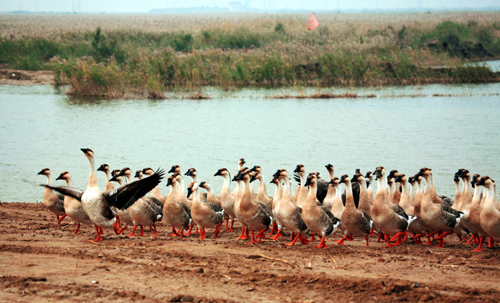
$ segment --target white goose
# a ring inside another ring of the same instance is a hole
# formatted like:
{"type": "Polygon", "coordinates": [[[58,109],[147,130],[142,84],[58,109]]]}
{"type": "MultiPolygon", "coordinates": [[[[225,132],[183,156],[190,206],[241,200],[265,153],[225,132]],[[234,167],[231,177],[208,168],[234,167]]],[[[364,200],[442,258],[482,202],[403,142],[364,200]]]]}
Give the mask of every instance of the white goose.
{"type": "MultiPolygon", "coordinates": [[[[70,196],[64,196],[64,208],[68,216],[76,222],[77,222],[77,227],[73,234],[77,234],[80,227],[81,223],[86,224],[92,225],[92,222],[89,217],[85,212],[82,207],[80,201],[70,196]]],[[[66,171],[60,174],[56,180],[62,180],[66,181],[66,185],[71,188],[72,184],[71,174],[67,171],[66,171]]]]}
{"type": "Polygon", "coordinates": [[[94,153],[91,149],[85,148],[81,149],[89,161],[90,169],[89,181],[85,191],[70,187],[64,186],[53,186],[49,184],[41,185],[56,190],[65,195],[71,196],[81,201],[84,211],[88,214],[90,219],[95,225],[97,236],[93,241],[102,241],[99,231],[99,227],[115,227],[116,232],[116,214],[109,208],[113,206],[119,209],[124,209],[134,204],[139,198],[143,196],[156,186],[162,179],[164,171],[159,170],[153,175],[147,178],[133,182],[107,192],[102,192],[99,188],[97,181],[94,157],[94,153]]]}

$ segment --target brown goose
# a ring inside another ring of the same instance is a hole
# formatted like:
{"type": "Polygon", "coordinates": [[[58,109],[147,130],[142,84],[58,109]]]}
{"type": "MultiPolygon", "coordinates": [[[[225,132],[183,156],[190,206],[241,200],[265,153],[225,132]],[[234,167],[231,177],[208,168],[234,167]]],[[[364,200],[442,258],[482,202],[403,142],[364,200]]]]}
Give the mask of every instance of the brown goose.
{"type": "Polygon", "coordinates": [[[229,171],[225,168],[220,168],[213,176],[222,176],[224,179],[224,183],[220,195],[221,205],[225,212],[229,217],[231,219],[231,223],[230,227],[229,232],[234,232],[233,226],[235,218],[236,218],[234,210],[235,197],[231,194],[230,189],[231,178],[229,171]]]}
{"type": "Polygon", "coordinates": [[[256,201],[258,201],[264,204],[271,215],[272,211],[272,202],[273,198],[268,196],[264,178],[262,174],[262,169],[260,166],[256,165],[251,169],[254,173],[251,182],[254,180],[258,180],[258,191],[256,196],[255,197],[256,201]]]}
{"type": "Polygon", "coordinates": [[[409,217],[400,206],[391,202],[389,198],[389,194],[387,186],[387,179],[385,176],[386,172],[384,167],[378,166],[375,171],[378,182],[378,186],[371,212],[372,221],[377,225],[377,227],[385,236],[387,247],[391,247],[390,241],[391,241],[397,238],[397,242],[392,245],[399,245],[403,236],[405,235],[409,225],[414,219],[413,217],[409,217]],[[390,236],[394,236],[391,240],[390,236]]]}
{"type": "Polygon", "coordinates": [[[273,177],[270,183],[275,184],[276,188],[273,197],[272,206],[273,226],[272,230],[270,234],[271,236],[276,230],[276,234],[269,239],[278,240],[282,236],[281,233],[282,227],[284,226],[279,215],[279,208],[283,194],[283,183],[280,178],[273,177]]]}
{"type": "Polygon", "coordinates": [[[302,211],[302,218],[308,229],[316,234],[321,236],[321,241],[317,248],[327,248],[325,237],[333,233],[340,223],[339,219],[335,218],[328,208],[322,206],[318,206],[316,202],[317,188],[316,181],[317,183],[317,176],[311,173],[306,180],[305,187],[309,186],[309,190],[307,198],[302,211]]]}
{"type": "MultiPolygon", "coordinates": [[[[85,224],[92,225],[92,222],[88,216],[83,209],[80,201],[70,196],[64,196],[64,208],[67,215],[77,223],[77,227],[73,234],[77,234],[80,227],[81,223],[85,224]]],[[[66,181],[66,186],[71,187],[72,185],[72,181],[70,173],[66,171],[60,174],[56,180],[62,180],[66,181]]]]}
{"type": "Polygon", "coordinates": [[[301,164],[297,165],[294,171],[294,173],[298,174],[300,178],[300,182],[299,193],[294,204],[302,208],[307,198],[308,193],[308,189],[305,185],[306,177],[306,173],[304,165],[301,164]]]}
{"type": "MultiPolygon", "coordinates": [[[[324,199],[322,205],[327,208],[331,209],[335,199],[336,193],[336,189],[337,189],[333,184],[327,183],[329,184],[327,194],[324,199]]],[[[332,180],[334,177],[334,169],[333,165],[329,164],[325,166],[328,171],[329,175],[329,180],[332,180]]]]}
{"type": "Polygon", "coordinates": [[[81,201],[84,211],[88,214],[90,219],[96,226],[97,238],[93,241],[101,241],[99,227],[115,227],[115,232],[117,231],[116,226],[116,213],[113,212],[110,207],[115,207],[119,209],[125,209],[134,204],[138,199],[146,194],[160,182],[164,173],[162,170],[158,170],[153,176],[127,184],[123,186],[104,193],[100,190],[97,181],[94,157],[94,153],[91,149],[83,148],[82,151],[89,160],[90,168],[90,172],[89,181],[86,190],[82,191],[71,187],[63,186],[53,186],[47,184],[43,185],[75,198],[81,201]]]}
{"type": "Polygon", "coordinates": [[[390,185],[390,190],[391,194],[390,198],[391,202],[398,205],[401,197],[401,194],[399,186],[395,181],[398,176],[399,176],[399,172],[396,170],[392,170],[388,176],[388,181],[390,185]]]}
{"type": "MultiPolygon", "coordinates": [[[[474,192],[470,210],[470,221],[477,233],[478,241],[478,248],[472,251],[475,251],[473,252],[482,251],[482,245],[485,239],[488,235],[484,230],[481,225],[481,220],[480,216],[484,206],[482,202],[481,194],[484,186],[478,184],[481,178],[478,174],[475,174],[471,182],[474,188],[474,192]]],[[[492,245],[488,246],[491,248],[492,245]]]]}
{"type": "Polygon", "coordinates": [[[462,179],[463,187],[460,200],[460,205],[458,211],[462,212],[463,216],[460,222],[460,224],[455,230],[455,231],[461,240],[462,236],[466,236],[466,232],[464,231],[464,227],[473,235],[477,238],[479,234],[470,220],[470,213],[471,205],[473,197],[473,192],[471,184],[471,176],[470,172],[466,169],[461,170],[460,178],[462,179]]]}
{"type": "Polygon", "coordinates": [[[110,180],[111,176],[110,174],[111,172],[110,168],[108,164],[102,164],[98,169],[97,167],[97,171],[101,171],[105,173],[106,177],[106,184],[105,191],[108,191],[114,189],[114,186],[110,180]]]}
{"type": "Polygon", "coordinates": [[[264,232],[268,229],[271,222],[271,217],[264,204],[253,200],[253,194],[250,186],[250,182],[252,171],[248,169],[243,169],[237,174],[236,180],[243,182],[243,192],[240,198],[238,210],[239,215],[242,219],[247,228],[251,231],[252,237],[250,244],[257,244],[255,237],[257,237],[258,241],[265,237],[264,232]],[[254,237],[254,231],[259,231],[257,235],[254,237]]]}
{"type": "MultiPolygon", "coordinates": [[[[184,235],[184,230],[188,228],[191,224],[191,217],[190,210],[185,203],[176,201],[177,186],[178,182],[176,181],[177,173],[175,173],[168,177],[166,187],[171,186],[171,190],[166,199],[163,208],[163,220],[166,225],[172,225],[172,231],[171,236],[175,237],[179,236],[181,240],[184,235]],[[174,230],[177,226],[178,231],[174,230]]],[[[189,231],[186,235],[190,235],[189,231]]]]}
{"type": "MultiPolygon", "coordinates": [[[[165,203],[167,197],[162,194],[161,195],[160,189],[158,184],[151,192],[151,197],[153,197],[155,198],[163,204],[165,203]]],[[[141,171],[143,175],[150,176],[154,174],[154,170],[152,168],[148,167],[149,168],[145,168],[141,171]]]]}
{"type": "Polygon", "coordinates": [[[426,181],[420,212],[420,216],[423,220],[431,229],[443,233],[437,238],[439,241],[438,247],[444,247],[444,237],[448,234],[453,233],[455,228],[460,224],[460,221],[464,214],[454,209],[448,204],[443,202],[439,203],[436,196],[436,190],[434,187],[433,173],[431,169],[424,167],[419,171],[418,176],[422,176],[426,181]]]}
{"type": "MultiPolygon", "coordinates": [[[[353,181],[358,180],[358,178],[365,178],[359,173],[354,176],[352,180],[349,179],[348,175],[342,175],[339,182],[345,184],[346,190],[346,204],[341,218],[342,224],[345,230],[345,234],[343,238],[337,241],[336,241],[339,245],[343,245],[343,241],[354,236],[364,236],[366,240],[367,246],[369,246],[368,237],[371,231],[372,225],[372,221],[370,216],[365,210],[356,208],[353,195],[351,183],[353,181]]],[[[363,200],[360,191],[360,202],[363,200]]],[[[364,186],[366,187],[366,183],[364,186]]]]}
{"type": "Polygon", "coordinates": [[[486,197],[483,203],[483,208],[480,215],[480,221],[482,229],[492,238],[497,241],[500,241],[500,205],[497,196],[496,183],[488,176],[482,177],[477,185],[483,186],[486,193],[486,197]]]}
{"type": "Polygon", "coordinates": [[[197,182],[192,185],[193,195],[193,200],[191,210],[191,216],[198,226],[200,231],[200,240],[203,241],[206,236],[206,228],[215,228],[214,237],[216,239],[220,231],[220,227],[224,219],[224,212],[223,208],[218,205],[208,202],[201,202],[200,199],[199,186],[197,182]]]}
{"type": "MultiPolygon", "coordinates": [[[[44,191],[43,202],[46,208],[55,214],[57,220],[57,224],[60,224],[62,220],[66,217],[66,213],[64,207],[64,195],[60,194],[55,194],[52,189],[48,186],[46,186],[44,191]]],[[[47,180],[47,185],[51,185],[50,177],[51,173],[50,168],[44,168],[37,174],[46,176],[47,180]]]]}
{"type": "MultiPolygon", "coordinates": [[[[401,195],[399,205],[401,206],[408,216],[414,216],[414,207],[411,203],[410,194],[408,191],[408,185],[407,187],[408,180],[405,174],[400,174],[394,182],[399,183],[401,190],[402,188],[401,195]]],[[[421,244],[420,237],[425,236],[426,232],[424,228],[419,224],[417,220],[413,220],[409,225],[408,230],[413,233],[413,238],[416,244],[421,244]]],[[[414,180],[414,177],[409,177],[414,180]]]]}
{"type": "Polygon", "coordinates": [[[294,245],[297,240],[301,241],[304,244],[308,244],[309,242],[306,237],[308,229],[302,218],[302,208],[293,204],[291,198],[291,194],[290,192],[291,188],[287,171],[284,169],[279,169],[274,175],[273,177],[280,178],[285,185],[283,194],[282,198],[280,202],[279,211],[279,216],[284,225],[293,233],[297,234],[291,243],[284,244],[288,246],[294,245]]]}

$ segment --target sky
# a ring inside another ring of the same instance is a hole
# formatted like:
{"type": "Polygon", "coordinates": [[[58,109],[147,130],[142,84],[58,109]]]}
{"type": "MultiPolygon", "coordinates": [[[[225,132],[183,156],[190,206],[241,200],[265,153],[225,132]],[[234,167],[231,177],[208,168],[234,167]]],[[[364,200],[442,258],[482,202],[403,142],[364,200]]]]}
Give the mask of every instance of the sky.
{"type": "Polygon", "coordinates": [[[5,12],[18,10],[33,11],[37,11],[68,12],[72,11],[72,2],[80,2],[82,13],[145,13],[152,9],[163,9],[168,8],[210,6],[229,7],[229,2],[238,2],[245,3],[249,6],[256,9],[283,9],[304,10],[341,9],[339,10],[358,9],[405,9],[421,7],[437,9],[444,8],[463,8],[467,7],[477,9],[483,7],[497,6],[500,7],[500,0],[398,0],[279,0],[185,0],[181,1],[165,0],[53,0],[0,0],[0,11],[5,12]]]}

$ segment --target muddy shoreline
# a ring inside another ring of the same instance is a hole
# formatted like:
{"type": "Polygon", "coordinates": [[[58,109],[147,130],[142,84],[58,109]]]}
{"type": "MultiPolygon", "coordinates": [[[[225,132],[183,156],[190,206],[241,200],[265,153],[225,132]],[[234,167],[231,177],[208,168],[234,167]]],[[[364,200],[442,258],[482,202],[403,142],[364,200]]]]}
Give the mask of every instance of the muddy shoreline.
{"type": "Polygon", "coordinates": [[[277,242],[266,239],[257,246],[248,246],[247,241],[235,240],[241,229],[233,233],[223,232],[217,240],[209,230],[207,240],[201,242],[196,235],[181,239],[168,236],[170,229],[159,224],[159,238],[151,237],[152,232],[146,229],[144,237],[118,236],[105,229],[102,242],[92,243],[94,229],[90,226],[82,226],[78,234],[74,236],[75,224],[66,218],[60,227],[55,222],[55,217],[39,203],[2,203],[0,207],[0,282],[3,286],[0,292],[0,300],[13,302],[42,301],[112,301],[127,302],[141,300],[153,302],[273,302],[377,301],[496,302],[500,293],[500,273],[499,246],[475,254],[470,251],[474,248],[458,241],[456,236],[447,236],[445,249],[409,244],[389,249],[372,237],[368,248],[363,239],[347,242],[343,247],[333,243],[340,235],[327,238],[328,249],[317,249],[318,238],[309,245],[283,246],[289,241],[287,236],[277,242]]]}

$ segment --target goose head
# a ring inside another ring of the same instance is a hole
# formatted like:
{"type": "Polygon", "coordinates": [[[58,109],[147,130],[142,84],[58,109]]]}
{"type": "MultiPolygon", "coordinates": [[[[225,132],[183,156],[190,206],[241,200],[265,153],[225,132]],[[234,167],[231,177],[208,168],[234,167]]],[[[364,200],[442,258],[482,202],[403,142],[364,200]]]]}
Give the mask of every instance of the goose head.
{"type": "Polygon", "coordinates": [[[312,187],[316,186],[317,179],[318,179],[315,173],[310,173],[312,174],[309,174],[304,185],[305,187],[312,186],[312,187]]]}
{"type": "Polygon", "coordinates": [[[416,177],[419,176],[423,177],[425,179],[431,175],[432,174],[432,170],[430,168],[424,167],[423,168],[422,167],[418,173],[417,173],[416,177]]]}
{"type": "Polygon", "coordinates": [[[352,177],[351,182],[354,183],[362,184],[365,180],[364,176],[361,173],[357,173],[352,177]]]}
{"type": "Polygon", "coordinates": [[[42,169],[39,173],[38,171],[38,175],[44,175],[48,177],[50,176],[51,172],[49,168],[46,168],[42,169]]]}
{"type": "Polygon", "coordinates": [[[193,177],[193,178],[197,176],[197,172],[195,168],[192,168],[188,169],[184,175],[193,177]]]}
{"type": "Polygon", "coordinates": [[[251,170],[256,173],[260,173],[262,172],[262,168],[258,165],[255,165],[251,170]]]}
{"type": "Polygon", "coordinates": [[[460,177],[466,180],[469,180],[471,176],[470,172],[467,169],[463,169],[460,175],[460,177]]]}
{"type": "Polygon", "coordinates": [[[58,180],[64,180],[66,181],[71,180],[71,176],[69,172],[67,171],[60,173],[60,175],[55,179],[58,180]]]}
{"type": "Polygon", "coordinates": [[[396,178],[395,182],[398,182],[404,186],[408,180],[406,176],[404,175],[406,174],[401,174],[396,178]]]}
{"type": "Polygon", "coordinates": [[[374,180],[373,179],[373,173],[370,171],[368,171],[365,176],[365,178],[369,180],[370,181],[374,180]]]}
{"type": "Polygon", "coordinates": [[[279,178],[287,180],[288,178],[288,174],[286,170],[284,169],[278,169],[276,173],[272,177],[279,178]]]}
{"type": "Polygon", "coordinates": [[[98,169],[97,167],[97,171],[102,171],[106,173],[108,173],[110,170],[110,168],[108,164],[102,164],[98,169]]]}
{"type": "Polygon", "coordinates": [[[140,179],[144,176],[143,175],[142,170],[137,170],[134,177],[140,179]]]}
{"type": "Polygon", "coordinates": [[[167,182],[166,185],[167,187],[174,184],[175,181],[176,183],[177,174],[174,174],[172,175],[167,178],[167,182]]]}
{"type": "Polygon", "coordinates": [[[89,160],[93,160],[94,156],[94,152],[89,148],[81,148],[82,151],[89,160]]]}
{"type": "Polygon", "coordinates": [[[355,171],[355,174],[361,174],[360,170],[358,167],[355,171]]]}
{"type": "Polygon", "coordinates": [[[474,174],[471,182],[472,187],[475,188],[476,185],[479,181],[481,177],[479,174],[474,174]]]}
{"type": "Polygon", "coordinates": [[[335,177],[331,179],[329,183],[330,184],[334,187],[338,186],[340,183],[340,179],[337,177],[335,177]]]}
{"type": "Polygon", "coordinates": [[[294,172],[299,174],[302,177],[304,177],[306,172],[305,169],[304,165],[300,164],[298,165],[297,165],[294,171],[294,172]]]}
{"type": "Polygon", "coordinates": [[[130,180],[132,180],[132,170],[128,167],[126,167],[122,169],[118,175],[121,176],[126,176],[130,183],[130,180]]]}
{"type": "Polygon", "coordinates": [[[222,168],[218,170],[214,175],[215,176],[221,176],[225,177],[226,175],[230,175],[229,171],[225,168],[222,168]]]}
{"type": "Polygon", "coordinates": [[[146,175],[152,175],[154,174],[154,170],[152,168],[148,167],[149,168],[144,168],[142,171],[143,174],[146,175]]]}
{"type": "Polygon", "coordinates": [[[108,181],[112,182],[116,182],[120,184],[124,181],[123,177],[118,173],[118,174],[113,175],[111,179],[108,181]]]}
{"type": "Polygon", "coordinates": [[[488,176],[482,176],[479,181],[476,185],[480,186],[484,186],[484,187],[488,188],[493,184],[493,180],[488,176]]]}
{"type": "Polygon", "coordinates": [[[259,178],[260,174],[261,173],[257,173],[252,171],[251,177],[250,179],[250,183],[251,183],[259,178]]]}
{"type": "Polygon", "coordinates": [[[325,166],[328,172],[333,174],[334,170],[334,168],[332,164],[329,164],[325,165],[325,166]]]}
{"type": "Polygon", "coordinates": [[[454,175],[454,182],[458,184],[460,182],[460,178],[461,172],[459,173],[460,172],[456,172],[454,175]]]}
{"type": "Polygon", "coordinates": [[[276,178],[274,176],[270,182],[272,184],[279,185],[279,178],[276,178]]]}
{"type": "Polygon", "coordinates": [[[199,187],[202,188],[209,190],[208,189],[209,185],[204,181],[203,181],[199,183],[199,187]]]}
{"type": "Polygon", "coordinates": [[[112,171],[111,172],[111,176],[117,175],[122,171],[120,169],[116,169],[112,171]]]}
{"type": "Polygon", "coordinates": [[[395,179],[399,176],[399,172],[396,170],[392,170],[389,174],[387,178],[390,179],[395,179]]]}
{"type": "Polygon", "coordinates": [[[343,183],[347,185],[348,183],[349,185],[350,180],[348,175],[346,174],[342,175],[339,179],[339,184],[342,184],[343,183]]]}
{"type": "Polygon", "coordinates": [[[376,180],[377,180],[382,177],[386,175],[385,174],[386,172],[384,167],[380,166],[376,168],[375,171],[376,180]]]}
{"type": "Polygon", "coordinates": [[[408,179],[408,183],[413,186],[415,182],[415,177],[414,176],[410,176],[408,179]]]}
{"type": "Polygon", "coordinates": [[[317,179],[321,179],[321,175],[320,172],[315,172],[317,173],[313,173],[316,175],[317,179]]]}
{"type": "Polygon", "coordinates": [[[246,162],[244,159],[245,158],[240,158],[238,162],[238,165],[239,169],[242,169],[244,165],[246,162]]]}
{"type": "Polygon", "coordinates": [[[181,171],[181,169],[179,165],[173,165],[169,171],[167,172],[170,173],[180,173],[181,171]]]}

